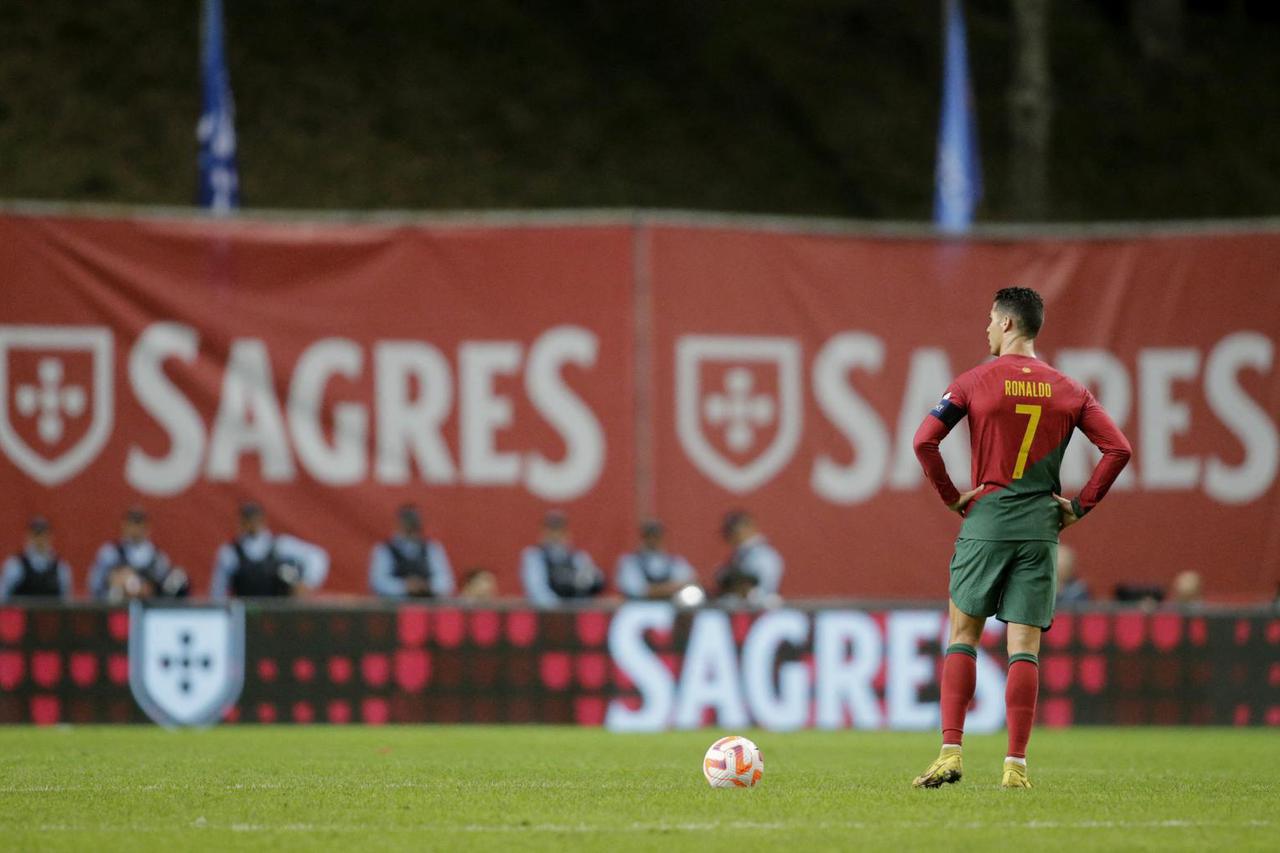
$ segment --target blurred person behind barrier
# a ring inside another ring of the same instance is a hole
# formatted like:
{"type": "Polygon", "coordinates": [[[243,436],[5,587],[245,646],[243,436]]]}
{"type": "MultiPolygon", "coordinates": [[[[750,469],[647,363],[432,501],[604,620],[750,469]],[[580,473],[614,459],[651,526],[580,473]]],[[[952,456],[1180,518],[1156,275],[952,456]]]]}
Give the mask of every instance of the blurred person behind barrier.
{"type": "Polygon", "coordinates": [[[1163,602],[1166,596],[1165,590],[1158,585],[1139,583],[1120,583],[1114,587],[1114,600],[1118,603],[1133,605],[1146,612],[1152,612],[1163,602]]]}
{"type": "Polygon", "coordinates": [[[72,572],[70,566],[58,556],[53,547],[51,523],[45,518],[37,516],[28,521],[25,549],[7,559],[0,570],[0,601],[6,601],[16,598],[51,598],[68,599],[72,592],[72,572]]]}
{"type": "Polygon", "coordinates": [[[655,519],[643,521],[640,527],[640,544],[636,551],[622,555],[619,559],[616,572],[616,584],[619,591],[629,599],[669,599],[683,588],[696,583],[697,579],[692,567],[684,557],[670,553],[664,549],[665,529],[661,522],[655,519]]]}
{"type": "Polygon", "coordinates": [[[1202,592],[1202,576],[1194,570],[1183,570],[1176,575],[1171,585],[1169,599],[1170,603],[1186,606],[1195,606],[1203,603],[1202,592]]]}
{"type": "Polygon", "coordinates": [[[521,555],[521,577],[528,600],[538,606],[555,606],[563,601],[597,597],[603,592],[605,582],[604,575],[585,551],[574,547],[568,527],[568,520],[562,511],[552,510],[544,516],[539,544],[527,547],[521,555]]]}
{"type": "Polygon", "coordinates": [[[784,559],[767,541],[759,530],[753,517],[743,510],[733,510],[726,514],[721,526],[722,538],[734,548],[727,561],[718,571],[716,577],[718,595],[721,600],[740,600],[755,604],[772,603],[778,599],[780,585],[784,570],[784,559]]]}
{"type": "Polygon", "coordinates": [[[216,600],[223,600],[229,595],[240,597],[282,597],[304,595],[320,586],[327,575],[329,564],[328,554],[323,548],[286,534],[275,535],[268,529],[263,508],[252,501],[241,505],[239,512],[239,533],[234,540],[220,547],[215,560],[209,595],[216,600]]]}
{"type": "Polygon", "coordinates": [[[475,602],[490,602],[498,596],[498,587],[496,577],[493,572],[483,568],[473,568],[466,574],[458,594],[459,599],[475,602]]]}
{"type": "Polygon", "coordinates": [[[120,539],[102,544],[90,570],[89,581],[90,593],[97,599],[115,602],[132,599],[144,599],[158,596],[175,598],[188,596],[189,583],[186,573],[180,568],[173,566],[167,555],[156,547],[151,540],[148,515],[143,508],[135,506],[126,511],[122,520],[120,539]]]}
{"type": "Polygon", "coordinates": [[[1057,596],[1056,600],[1058,604],[1067,605],[1082,603],[1090,601],[1090,595],[1087,584],[1076,575],[1076,556],[1074,550],[1066,545],[1060,543],[1058,551],[1058,561],[1056,573],[1057,589],[1057,596]]]}
{"type": "Polygon", "coordinates": [[[369,581],[372,591],[380,596],[391,598],[416,597],[449,597],[455,592],[455,580],[446,552],[440,543],[424,535],[421,514],[416,506],[406,504],[397,511],[397,531],[391,538],[375,546],[370,556],[369,581]]]}

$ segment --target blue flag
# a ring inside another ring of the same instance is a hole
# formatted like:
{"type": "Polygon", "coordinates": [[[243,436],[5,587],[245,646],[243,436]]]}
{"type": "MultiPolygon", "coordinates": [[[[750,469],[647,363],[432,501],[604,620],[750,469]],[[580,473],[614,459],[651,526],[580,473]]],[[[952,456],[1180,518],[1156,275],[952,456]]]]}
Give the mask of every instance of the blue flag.
{"type": "Polygon", "coordinates": [[[202,94],[202,110],[197,128],[199,147],[199,205],[215,212],[225,213],[238,208],[239,199],[233,100],[225,61],[222,0],[204,0],[203,7],[201,43],[202,94]]]}
{"type": "Polygon", "coordinates": [[[972,223],[974,211],[982,195],[982,178],[977,143],[972,91],[969,77],[965,25],[961,0],[945,0],[945,50],[941,118],[938,136],[935,182],[934,223],[942,230],[955,233],[967,231],[972,223]]]}

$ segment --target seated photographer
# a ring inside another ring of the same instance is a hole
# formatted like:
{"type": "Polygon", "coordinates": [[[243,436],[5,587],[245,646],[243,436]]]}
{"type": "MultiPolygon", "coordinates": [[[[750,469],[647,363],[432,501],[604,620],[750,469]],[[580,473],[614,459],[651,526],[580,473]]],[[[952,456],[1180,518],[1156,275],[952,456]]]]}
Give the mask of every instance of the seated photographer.
{"type": "Polygon", "coordinates": [[[669,553],[663,549],[665,533],[663,524],[654,518],[643,522],[640,528],[640,546],[636,551],[622,555],[619,559],[616,574],[617,589],[629,599],[669,599],[682,589],[698,582],[692,566],[683,557],[669,553]]]}
{"type": "Polygon", "coordinates": [[[255,503],[245,503],[240,508],[240,533],[233,541],[220,547],[215,560],[209,596],[216,600],[224,600],[230,595],[238,597],[270,597],[301,596],[319,587],[327,576],[329,561],[328,553],[322,548],[286,534],[273,535],[267,527],[262,507],[255,503]]]}
{"type": "Polygon", "coordinates": [[[604,589],[604,575],[586,552],[573,547],[568,529],[568,519],[561,511],[550,511],[543,519],[541,543],[525,548],[521,557],[521,577],[528,600],[537,606],[555,606],[565,600],[597,597],[604,589]]]}
{"type": "Polygon", "coordinates": [[[186,597],[189,593],[189,583],[185,571],[172,565],[167,555],[157,549],[150,539],[148,515],[141,507],[132,507],[125,513],[122,523],[120,540],[104,543],[99,550],[89,575],[89,589],[93,597],[111,602],[158,597],[186,597]]]}
{"type": "Polygon", "coordinates": [[[391,598],[416,597],[445,597],[453,595],[455,588],[454,576],[445,551],[439,543],[424,536],[421,514],[415,506],[405,504],[397,511],[397,531],[392,537],[374,547],[370,557],[369,578],[370,587],[376,595],[391,598]]]}
{"type": "Polygon", "coordinates": [[[783,559],[758,530],[753,518],[743,510],[733,510],[726,515],[721,528],[722,536],[734,549],[727,562],[716,572],[717,596],[722,601],[737,600],[754,604],[766,604],[777,600],[784,567],[783,559]]]}

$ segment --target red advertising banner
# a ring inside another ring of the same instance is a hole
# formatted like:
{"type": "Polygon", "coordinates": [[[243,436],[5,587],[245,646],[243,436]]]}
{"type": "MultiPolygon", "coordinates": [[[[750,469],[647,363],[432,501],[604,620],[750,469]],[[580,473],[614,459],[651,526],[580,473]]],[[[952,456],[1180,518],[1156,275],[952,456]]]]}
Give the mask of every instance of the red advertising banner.
{"type": "MultiPolygon", "coordinates": [[[[1063,537],[1078,550],[1079,574],[1104,598],[1118,582],[1166,584],[1179,569],[1200,571],[1209,597],[1241,600],[1270,598],[1280,580],[1280,374],[1275,351],[1280,334],[1280,233],[945,240],[619,218],[614,224],[521,221],[401,225],[0,215],[0,512],[8,549],[17,550],[27,516],[48,515],[82,592],[89,562],[132,502],[150,509],[156,541],[206,589],[215,549],[235,533],[235,505],[249,497],[264,503],[270,526],[325,546],[332,559],[326,592],[364,593],[370,548],[391,532],[395,506],[416,500],[458,572],[477,565],[496,571],[503,593],[519,593],[517,559],[547,507],[566,507],[577,539],[607,571],[632,543],[637,517],[655,511],[706,581],[727,554],[716,528],[727,508],[748,508],[786,559],[786,597],[942,598],[957,523],[927,486],[911,451],[910,436],[953,376],[983,360],[991,293],[1014,282],[1039,288],[1048,306],[1038,354],[1091,387],[1134,443],[1135,459],[1098,511],[1063,537]]],[[[1062,469],[1066,493],[1080,489],[1095,457],[1077,436],[1062,469]]],[[[968,479],[967,435],[961,426],[942,447],[957,484],[968,479]]]]}
{"type": "Polygon", "coordinates": [[[603,555],[627,542],[633,525],[631,375],[631,244],[624,230],[599,228],[423,228],[10,217],[0,219],[5,418],[0,436],[0,511],[10,548],[19,548],[24,517],[39,513],[52,518],[57,547],[76,569],[78,589],[96,548],[116,534],[125,507],[138,502],[150,509],[155,540],[205,591],[216,548],[236,533],[236,504],[250,498],[263,503],[270,527],[322,545],[332,557],[326,591],[365,592],[370,549],[392,533],[396,506],[410,500],[422,504],[428,533],[444,542],[458,572],[476,564],[494,569],[513,593],[518,550],[536,538],[544,506],[567,506],[583,546],[603,555]]]}
{"type": "MultiPolygon", "coordinates": [[[[1079,574],[1106,598],[1118,581],[1166,584],[1184,568],[1201,572],[1209,595],[1271,598],[1280,582],[1280,489],[1277,484],[1280,404],[1280,234],[1116,239],[951,242],[659,227],[650,240],[655,355],[657,496],[660,514],[700,531],[712,529],[726,501],[750,508],[788,561],[787,593],[877,597],[944,596],[950,545],[960,526],[924,480],[911,446],[912,434],[954,376],[985,360],[988,315],[994,290],[1014,283],[1035,287],[1046,299],[1046,321],[1036,344],[1038,355],[1091,387],[1134,445],[1134,459],[1096,513],[1062,537],[1079,551],[1079,574]],[[706,405],[718,395],[732,416],[706,405]]],[[[1070,497],[1083,486],[1097,456],[1078,433],[1063,463],[1063,488],[1070,497]]],[[[957,485],[969,482],[968,433],[960,427],[941,445],[957,485]]],[[[701,538],[688,543],[696,562],[706,563],[717,555],[701,538]]]]}

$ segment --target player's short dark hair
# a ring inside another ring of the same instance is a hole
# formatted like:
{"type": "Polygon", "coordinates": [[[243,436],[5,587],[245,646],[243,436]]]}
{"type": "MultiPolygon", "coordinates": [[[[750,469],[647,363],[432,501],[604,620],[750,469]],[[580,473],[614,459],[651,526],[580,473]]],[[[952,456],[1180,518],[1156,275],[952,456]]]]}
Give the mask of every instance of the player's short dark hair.
{"type": "Polygon", "coordinates": [[[1037,336],[1042,326],[1044,317],[1044,306],[1042,297],[1033,289],[1022,287],[1007,287],[997,291],[994,301],[996,309],[1014,319],[1023,334],[1033,339],[1037,336]]]}

